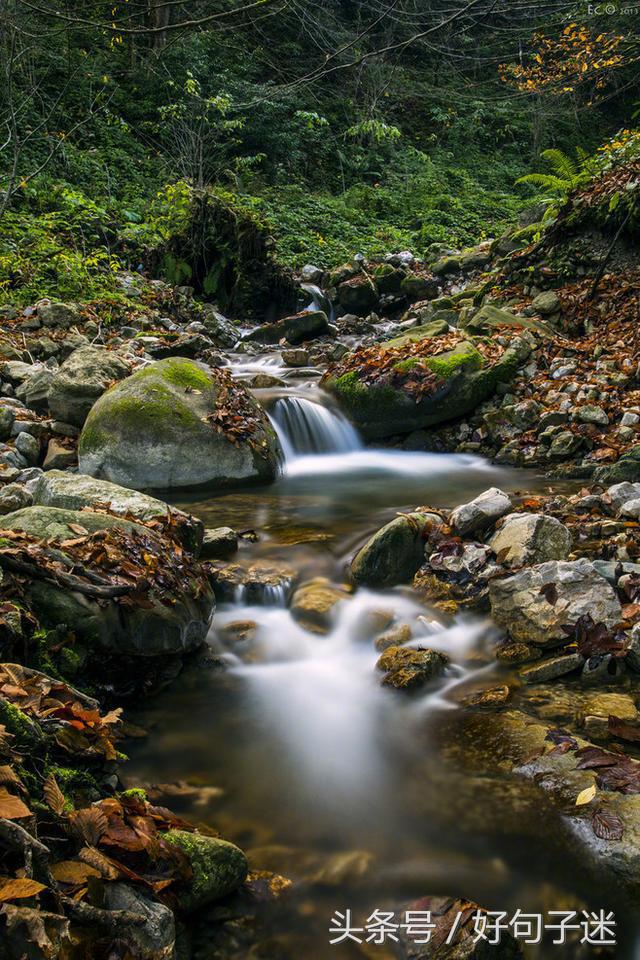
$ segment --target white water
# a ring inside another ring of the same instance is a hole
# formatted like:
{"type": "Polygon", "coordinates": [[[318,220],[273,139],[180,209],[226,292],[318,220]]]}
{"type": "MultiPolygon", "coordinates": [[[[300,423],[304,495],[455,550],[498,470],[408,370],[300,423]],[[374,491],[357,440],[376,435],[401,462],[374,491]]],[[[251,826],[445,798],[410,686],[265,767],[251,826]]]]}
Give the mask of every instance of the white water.
{"type": "Polygon", "coordinates": [[[272,422],[280,440],[286,463],[289,464],[298,457],[310,454],[343,454],[362,449],[362,442],[356,430],[344,415],[321,404],[299,396],[285,396],[276,401],[271,414],[272,422]]]}
{"type": "Polygon", "coordinates": [[[400,723],[405,737],[410,731],[412,720],[419,723],[426,710],[450,708],[451,703],[438,692],[444,681],[434,682],[423,695],[399,701],[398,693],[381,688],[375,664],[380,653],[374,648],[375,614],[383,610],[394,611],[394,626],[409,624],[414,635],[408,646],[428,646],[449,654],[452,662],[444,682],[444,691],[457,685],[471,673],[464,663],[465,655],[484,641],[488,625],[480,621],[460,622],[449,628],[424,616],[424,608],[400,592],[374,593],[363,589],[334,608],[333,624],[328,635],[317,635],[302,628],[283,606],[231,606],[216,613],[217,631],[230,622],[252,620],[257,623],[254,662],[245,664],[226,651],[233,673],[243,679],[269,739],[278,743],[280,761],[295,768],[297,776],[327,815],[327,804],[336,805],[335,812],[344,817],[346,803],[354,813],[372,789],[380,791],[385,781],[384,770],[385,758],[381,746],[392,726],[400,723]]]}

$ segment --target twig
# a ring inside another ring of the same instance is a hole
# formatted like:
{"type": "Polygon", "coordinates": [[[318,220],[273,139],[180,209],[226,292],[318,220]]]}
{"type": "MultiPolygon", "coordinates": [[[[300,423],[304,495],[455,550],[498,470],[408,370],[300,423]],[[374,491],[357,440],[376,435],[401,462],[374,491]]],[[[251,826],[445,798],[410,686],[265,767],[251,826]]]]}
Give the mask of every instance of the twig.
{"type": "Polygon", "coordinates": [[[99,584],[88,583],[76,576],[58,571],[46,570],[36,565],[18,559],[0,550],[0,567],[39,579],[50,580],[73,591],[81,593],[87,596],[104,599],[112,599],[133,592],[136,587],[131,584],[124,584],[112,585],[103,581],[99,584]]]}

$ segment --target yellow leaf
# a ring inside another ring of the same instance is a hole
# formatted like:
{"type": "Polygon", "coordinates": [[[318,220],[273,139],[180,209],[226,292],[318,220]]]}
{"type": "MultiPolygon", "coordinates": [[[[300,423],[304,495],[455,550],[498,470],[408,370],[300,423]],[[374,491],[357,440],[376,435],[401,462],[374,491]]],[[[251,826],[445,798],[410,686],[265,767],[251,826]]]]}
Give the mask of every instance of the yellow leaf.
{"type": "Polygon", "coordinates": [[[596,794],[596,787],[594,783],[593,785],[580,792],[576,799],[576,805],[584,805],[590,803],[596,794]]]}

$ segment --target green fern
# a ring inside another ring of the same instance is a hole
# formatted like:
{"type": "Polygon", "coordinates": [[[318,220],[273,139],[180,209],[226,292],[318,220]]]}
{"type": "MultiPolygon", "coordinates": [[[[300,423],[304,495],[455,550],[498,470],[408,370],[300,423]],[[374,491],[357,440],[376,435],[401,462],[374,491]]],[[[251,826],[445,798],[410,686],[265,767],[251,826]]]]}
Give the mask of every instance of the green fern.
{"type": "Polygon", "coordinates": [[[588,182],[590,174],[589,169],[590,155],[580,147],[576,149],[576,160],[557,148],[551,148],[542,152],[541,157],[550,169],[550,173],[533,173],[522,176],[515,183],[526,183],[548,192],[549,196],[543,198],[542,202],[548,205],[543,218],[543,222],[547,222],[556,216],[561,206],[575,189],[588,182]]]}

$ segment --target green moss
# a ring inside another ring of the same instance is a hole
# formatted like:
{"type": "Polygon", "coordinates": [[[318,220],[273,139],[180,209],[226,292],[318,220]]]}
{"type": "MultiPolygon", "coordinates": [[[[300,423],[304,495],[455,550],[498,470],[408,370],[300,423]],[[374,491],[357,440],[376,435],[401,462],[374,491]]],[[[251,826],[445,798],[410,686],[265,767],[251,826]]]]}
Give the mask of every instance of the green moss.
{"type": "Polygon", "coordinates": [[[434,357],[427,358],[424,363],[441,379],[446,381],[464,369],[473,371],[481,369],[484,364],[484,360],[481,354],[474,347],[462,351],[453,350],[434,357]]]}
{"type": "Polygon", "coordinates": [[[352,371],[327,384],[328,389],[337,395],[347,410],[356,410],[366,416],[373,416],[377,413],[382,414],[399,401],[403,399],[402,393],[388,386],[367,387],[360,382],[356,371],[352,371]]]}
{"type": "Polygon", "coordinates": [[[23,712],[5,699],[0,698],[0,724],[4,725],[9,733],[14,736],[17,748],[28,752],[33,750],[42,740],[39,727],[23,712]]]}
{"type": "MultiPolygon", "coordinates": [[[[181,404],[175,393],[161,383],[155,382],[150,385],[144,396],[133,396],[111,397],[105,394],[106,414],[101,414],[100,404],[94,407],[95,417],[91,411],[82,432],[79,445],[80,456],[96,449],[102,449],[110,442],[112,434],[107,430],[94,425],[94,418],[101,416],[142,439],[156,436],[164,439],[168,426],[190,428],[200,424],[199,418],[185,404],[181,404]]],[[[211,386],[205,374],[204,376],[208,386],[211,386]]]]}
{"type": "Polygon", "coordinates": [[[239,848],[227,841],[199,834],[178,830],[171,830],[163,836],[165,840],[181,849],[189,859],[193,873],[189,892],[181,898],[186,909],[195,909],[211,901],[221,898],[236,889],[245,879],[248,867],[245,856],[239,848]]]}
{"type": "Polygon", "coordinates": [[[79,671],[81,663],[81,659],[78,653],[70,647],[64,647],[59,653],[60,671],[64,677],[74,678],[79,671]]]}
{"type": "Polygon", "coordinates": [[[130,788],[120,793],[120,797],[124,798],[128,798],[137,799],[143,801],[147,801],[147,795],[145,790],[141,788],[130,788]]]}
{"type": "Polygon", "coordinates": [[[423,358],[415,357],[398,362],[394,367],[395,370],[403,373],[411,370],[425,362],[423,358]]]}
{"type": "Polygon", "coordinates": [[[213,385],[212,379],[209,375],[193,362],[184,358],[167,358],[155,366],[148,367],[143,373],[152,373],[175,386],[193,389],[211,389],[213,385]]]}

